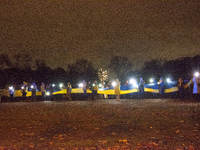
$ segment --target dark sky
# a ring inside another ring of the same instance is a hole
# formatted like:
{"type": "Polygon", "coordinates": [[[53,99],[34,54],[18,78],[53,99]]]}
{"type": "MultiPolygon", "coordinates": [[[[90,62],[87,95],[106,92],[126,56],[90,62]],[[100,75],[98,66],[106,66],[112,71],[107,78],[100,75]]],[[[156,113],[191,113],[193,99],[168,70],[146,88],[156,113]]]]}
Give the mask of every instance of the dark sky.
{"type": "Polygon", "coordinates": [[[5,52],[9,54],[22,53],[29,53],[35,59],[39,58],[46,60],[47,64],[53,68],[58,67],[66,68],[67,64],[74,63],[76,59],[84,58],[92,61],[95,67],[106,67],[113,54],[120,55],[128,57],[130,61],[134,63],[134,67],[138,68],[146,61],[153,59],[160,58],[169,60],[187,56],[192,56],[200,54],[200,1],[187,1],[183,2],[179,1],[160,2],[156,1],[147,2],[143,1],[115,1],[85,0],[79,1],[67,0],[63,1],[59,0],[43,0],[23,0],[19,1],[15,0],[0,0],[0,54],[5,52]]]}

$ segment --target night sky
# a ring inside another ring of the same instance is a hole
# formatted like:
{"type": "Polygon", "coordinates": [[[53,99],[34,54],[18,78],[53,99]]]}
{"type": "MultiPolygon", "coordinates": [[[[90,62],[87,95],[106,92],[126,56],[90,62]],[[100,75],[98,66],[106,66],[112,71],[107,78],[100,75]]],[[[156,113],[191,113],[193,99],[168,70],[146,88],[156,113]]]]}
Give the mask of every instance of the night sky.
{"type": "Polygon", "coordinates": [[[0,0],[0,54],[5,53],[12,55],[19,53],[29,53],[33,59],[42,59],[46,60],[48,66],[53,68],[60,67],[66,68],[69,63],[74,63],[77,59],[84,58],[92,62],[96,68],[103,67],[105,68],[113,55],[119,55],[127,57],[134,65],[134,69],[141,67],[145,61],[158,58],[169,60],[187,56],[191,57],[200,54],[200,1],[187,1],[183,2],[179,1],[155,2],[135,1],[115,1],[85,0],[79,1],[67,0],[63,1],[59,0],[43,0],[23,0],[19,1],[9,0],[0,0]]]}

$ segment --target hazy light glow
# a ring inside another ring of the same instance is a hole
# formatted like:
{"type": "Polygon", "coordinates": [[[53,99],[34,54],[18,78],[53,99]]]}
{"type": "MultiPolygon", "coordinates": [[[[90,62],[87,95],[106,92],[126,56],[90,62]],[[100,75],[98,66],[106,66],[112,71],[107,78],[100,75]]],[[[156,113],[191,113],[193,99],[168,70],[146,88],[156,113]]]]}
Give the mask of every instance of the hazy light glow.
{"type": "Polygon", "coordinates": [[[46,95],[49,96],[50,94],[49,90],[48,92],[47,90],[46,95]]]}
{"type": "Polygon", "coordinates": [[[55,87],[55,84],[52,84],[52,87],[55,87]]]}
{"type": "Polygon", "coordinates": [[[34,88],[33,84],[32,86],[31,84],[31,88],[34,88]]]}
{"type": "Polygon", "coordinates": [[[78,87],[79,85],[79,88],[82,88],[83,87],[83,83],[79,83],[78,87]]]}
{"type": "Polygon", "coordinates": [[[61,89],[63,87],[63,83],[60,83],[59,86],[61,89]]]}
{"type": "Polygon", "coordinates": [[[118,84],[114,81],[112,83],[113,88],[114,87],[118,84]]]}
{"type": "Polygon", "coordinates": [[[14,89],[13,86],[10,86],[9,89],[12,90],[14,89]]]}
{"type": "Polygon", "coordinates": [[[102,84],[99,84],[99,87],[102,87],[102,84]]]}
{"type": "Polygon", "coordinates": [[[152,82],[153,84],[153,79],[152,78],[149,80],[151,84],[152,82]]]}
{"type": "Polygon", "coordinates": [[[199,77],[199,72],[195,72],[194,76],[197,77],[199,77]]]}
{"type": "Polygon", "coordinates": [[[135,87],[139,87],[138,86],[136,79],[133,78],[132,80],[131,78],[129,82],[135,87]]]}
{"type": "Polygon", "coordinates": [[[168,78],[165,80],[169,83],[171,83],[172,82],[170,78],[168,78]]]}

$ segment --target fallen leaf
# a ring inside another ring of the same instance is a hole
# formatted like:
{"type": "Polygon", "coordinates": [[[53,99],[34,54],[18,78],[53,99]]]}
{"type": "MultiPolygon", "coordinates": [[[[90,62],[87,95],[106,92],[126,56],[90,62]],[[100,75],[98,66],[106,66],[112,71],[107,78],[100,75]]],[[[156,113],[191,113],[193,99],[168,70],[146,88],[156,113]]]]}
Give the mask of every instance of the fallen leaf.
{"type": "Polygon", "coordinates": [[[152,144],[157,147],[158,147],[158,143],[157,145],[154,141],[152,144]]]}
{"type": "Polygon", "coordinates": [[[30,136],[35,135],[33,134],[35,133],[31,133],[31,134],[28,135],[30,136]]]}
{"type": "Polygon", "coordinates": [[[59,134],[59,137],[63,137],[63,135],[61,134],[59,134]]]}
{"type": "Polygon", "coordinates": [[[122,139],[124,140],[119,140],[119,142],[127,143],[127,139],[122,139]]]}

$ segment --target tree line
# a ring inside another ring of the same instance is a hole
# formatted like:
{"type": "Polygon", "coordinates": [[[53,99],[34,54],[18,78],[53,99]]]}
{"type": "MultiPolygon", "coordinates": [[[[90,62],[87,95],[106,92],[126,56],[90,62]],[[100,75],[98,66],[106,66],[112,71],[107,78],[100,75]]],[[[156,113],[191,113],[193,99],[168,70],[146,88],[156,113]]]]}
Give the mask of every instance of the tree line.
{"type": "Polygon", "coordinates": [[[90,81],[98,80],[97,69],[95,69],[91,62],[88,61],[84,59],[76,60],[77,61],[73,64],[69,64],[66,69],[64,69],[60,67],[53,69],[51,67],[47,66],[45,61],[39,59],[35,61],[31,60],[33,59],[28,55],[19,55],[15,56],[11,59],[5,54],[1,54],[0,57],[0,87],[2,88],[6,86],[7,85],[12,85],[14,84],[19,85],[23,83],[23,81],[30,83],[34,82],[39,85],[43,82],[46,84],[59,83],[65,83],[70,82],[74,88],[77,84],[77,83],[83,80],[90,81]]]}
{"type": "MultiPolygon", "coordinates": [[[[13,56],[13,58],[9,58],[7,54],[0,54],[0,88],[4,87],[9,84],[20,84],[24,81],[31,83],[41,84],[42,81],[47,84],[60,82],[65,83],[70,82],[74,88],[78,83],[83,80],[90,81],[99,80],[97,72],[98,71],[89,60],[83,59],[76,60],[76,62],[72,64],[68,64],[68,66],[64,69],[60,67],[53,69],[51,67],[47,66],[45,61],[40,59],[33,61],[29,54],[18,54],[13,56]]],[[[141,77],[146,81],[152,77],[156,78],[157,80],[161,77],[170,77],[177,81],[179,78],[188,79],[192,78],[194,72],[199,71],[200,67],[200,55],[192,57],[185,57],[173,60],[165,61],[158,59],[151,60],[144,63],[143,67],[139,70],[134,70],[134,64],[130,62],[129,58],[122,56],[113,56],[107,66],[109,70],[113,72],[116,76],[123,84],[129,78],[133,77],[137,79],[141,77]]]]}
{"type": "Polygon", "coordinates": [[[176,81],[180,78],[184,79],[185,80],[190,80],[193,76],[195,71],[200,71],[200,55],[197,55],[193,57],[184,57],[177,59],[166,61],[160,59],[156,59],[145,62],[140,70],[132,70],[130,69],[134,69],[134,64],[130,63],[130,62],[127,58],[120,56],[116,56],[111,59],[110,64],[111,69],[114,71],[117,76],[118,79],[124,83],[128,78],[132,78],[133,77],[137,79],[141,78],[141,77],[146,81],[150,80],[148,79],[150,78],[154,78],[158,81],[160,77],[166,78],[168,77],[176,81]]]}

